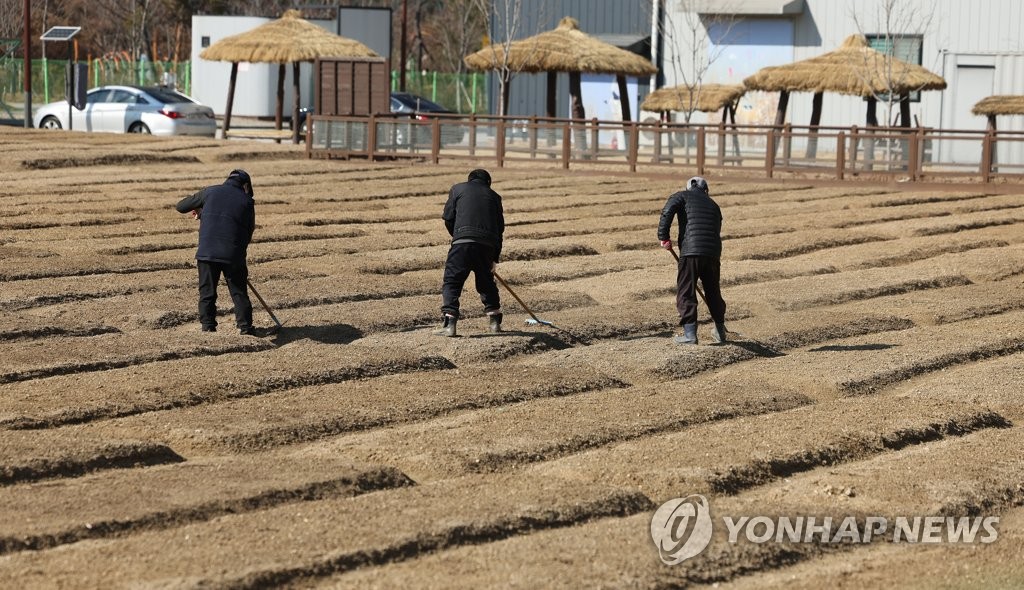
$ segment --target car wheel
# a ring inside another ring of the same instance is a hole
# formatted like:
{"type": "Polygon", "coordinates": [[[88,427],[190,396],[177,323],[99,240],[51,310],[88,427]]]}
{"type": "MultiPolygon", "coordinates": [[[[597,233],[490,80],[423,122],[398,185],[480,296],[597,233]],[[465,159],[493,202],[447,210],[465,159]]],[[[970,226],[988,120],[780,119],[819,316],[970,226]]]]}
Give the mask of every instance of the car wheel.
{"type": "Polygon", "coordinates": [[[45,129],[58,130],[63,128],[59,120],[54,116],[47,116],[40,122],[40,128],[45,129]]]}
{"type": "Polygon", "coordinates": [[[137,122],[128,128],[128,133],[147,134],[151,134],[151,130],[145,123],[137,122]]]}

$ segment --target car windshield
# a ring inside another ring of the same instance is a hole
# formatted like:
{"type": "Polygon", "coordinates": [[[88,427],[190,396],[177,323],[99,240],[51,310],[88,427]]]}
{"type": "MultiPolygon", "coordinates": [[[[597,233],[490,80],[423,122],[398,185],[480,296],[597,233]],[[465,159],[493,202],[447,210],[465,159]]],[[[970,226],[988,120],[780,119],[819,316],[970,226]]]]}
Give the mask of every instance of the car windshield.
{"type": "Polygon", "coordinates": [[[159,102],[166,104],[193,103],[195,102],[186,96],[172,90],[158,87],[148,87],[141,89],[154,98],[159,102]]]}
{"type": "Polygon", "coordinates": [[[422,111],[449,111],[446,108],[427,99],[410,94],[394,93],[392,97],[410,109],[422,111]]]}

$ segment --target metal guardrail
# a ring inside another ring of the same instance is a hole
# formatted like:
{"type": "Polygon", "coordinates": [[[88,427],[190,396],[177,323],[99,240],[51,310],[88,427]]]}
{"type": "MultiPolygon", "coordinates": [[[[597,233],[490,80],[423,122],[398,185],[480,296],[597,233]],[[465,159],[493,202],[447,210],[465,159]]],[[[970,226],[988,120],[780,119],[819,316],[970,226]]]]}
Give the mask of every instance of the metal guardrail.
{"type": "Polygon", "coordinates": [[[914,181],[951,177],[968,177],[988,183],[1000,178],[1024,180],[1024,133],[1007,131],[948,130],[921,128],[884,128],[681,124],[662,122],[635,122],[482,116],[436,115],[424,120],[397,115],[357,117],[313,115],[307,141],[308,157],[389,159],[414,158],[436,162],[443,158],[490,159],[499,167],[510,161],[545,160],[566,168],[595,164],[621,165],[635,172],[639,166],[685,166],[696,173],[741,171],[770,178],[778,174],[811,174],[839,179],[858,176],[885,176],[914,181]]]}

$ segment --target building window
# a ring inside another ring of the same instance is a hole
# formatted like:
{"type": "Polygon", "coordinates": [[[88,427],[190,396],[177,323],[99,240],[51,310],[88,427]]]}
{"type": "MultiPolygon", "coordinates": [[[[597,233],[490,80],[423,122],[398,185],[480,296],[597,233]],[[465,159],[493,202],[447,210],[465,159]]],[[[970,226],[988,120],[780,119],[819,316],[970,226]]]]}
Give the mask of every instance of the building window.
{"type": "MultiPolygon", "coordinates": [[[[873,35],[865,35],[870,46],[881,53],[893,55],[899,60],[916,65],[921,66],[923,59],[923,37],[919,35],[889,35],[879,34],[873,35]]],[[[911,92],[910,102],[920,102],[920,92],[911,92]]],[[[883,95],[879,97],[880,101],[887,102],[889,97],[883,95]]]]}

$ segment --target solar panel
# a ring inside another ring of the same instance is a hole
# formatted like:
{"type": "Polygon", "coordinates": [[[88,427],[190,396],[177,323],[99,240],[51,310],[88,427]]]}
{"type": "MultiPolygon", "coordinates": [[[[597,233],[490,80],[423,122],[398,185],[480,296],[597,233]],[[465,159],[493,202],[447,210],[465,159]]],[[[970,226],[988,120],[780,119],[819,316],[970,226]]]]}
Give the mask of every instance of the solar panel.
{"type": "Polygon", "coordinates": [[[51,28],[39,38],[44,41],[68,41],[78,33],[81,29],[81,27],[57,26],[51,28]]]}

